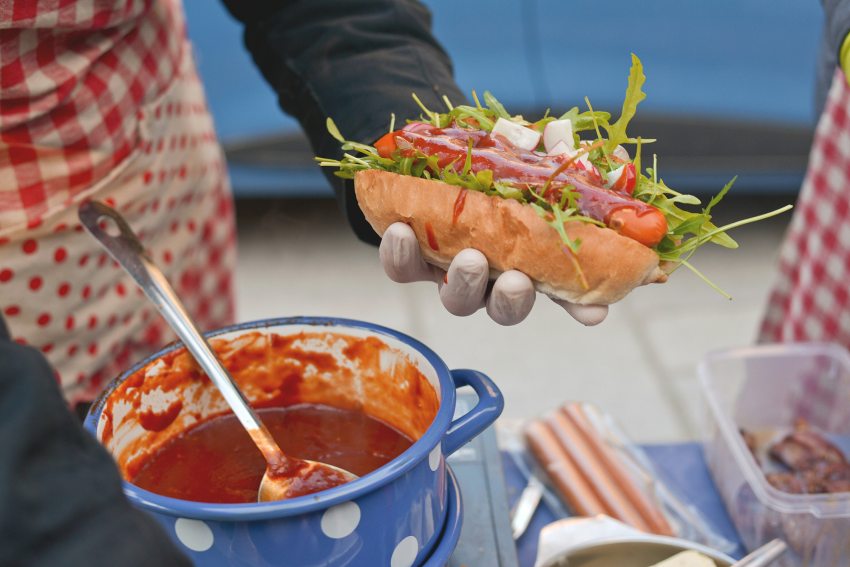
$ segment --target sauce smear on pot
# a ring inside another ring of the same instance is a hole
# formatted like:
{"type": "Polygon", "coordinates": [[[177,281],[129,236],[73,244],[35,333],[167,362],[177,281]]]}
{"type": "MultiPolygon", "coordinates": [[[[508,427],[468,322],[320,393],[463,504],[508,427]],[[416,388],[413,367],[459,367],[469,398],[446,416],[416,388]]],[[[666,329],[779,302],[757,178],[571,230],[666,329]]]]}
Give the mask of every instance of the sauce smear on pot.
{"type": "MultiPolygon", "coordinates": [[[[259,485],[266,468],[266,462],[248,435],[233,415],[228,414],[206,420],[176,436],[144,460],[131,482],[139,487],[161,495],[198,502],[235,503],[256,502],[259,485]]],[[[260,416],[284,452],[295,457],[327,463],[362,476],[380,467],[405,451],[413,442],[391,427],[361,412],[311,404],[300,404],[286,407],[259,409],[260,416]]],[[[306,479],[299,494],[308,494],[339,485],[339,479],[319,477],[306,479]]],[[[287,471],[272,471],[283,475],[287,471]]]]}

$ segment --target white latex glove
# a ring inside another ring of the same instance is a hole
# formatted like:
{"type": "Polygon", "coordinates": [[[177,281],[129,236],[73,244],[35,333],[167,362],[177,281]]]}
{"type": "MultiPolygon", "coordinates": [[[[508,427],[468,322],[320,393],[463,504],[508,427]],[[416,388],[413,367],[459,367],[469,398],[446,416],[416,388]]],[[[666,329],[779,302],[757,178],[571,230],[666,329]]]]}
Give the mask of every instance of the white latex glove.
{"type": "MultiPolygon", "coordinates": [[[[415,233],[407,224],[399,222],[389,226],[383,236],[379,250],[380,260],[388,277],[398,283],[432,281],[438,284],[441,301],[447,310],[454,315],[467,316],[486,306],[487,313],[496,322],[502,325],[515,325],[526,318],[534,304],[536,293],[530,278],[520,271],[510,270],[500,275],[488,291],[489,265],[483,254],[475,249],[465,249],[458,253],[452,261],[447,272],[429,264],[423,259],[415,233]]],[[[606,305],[580,305],[552,299],[577,321],[587,326],[595,325],[603,321],[609,311],[606,305]]]]}

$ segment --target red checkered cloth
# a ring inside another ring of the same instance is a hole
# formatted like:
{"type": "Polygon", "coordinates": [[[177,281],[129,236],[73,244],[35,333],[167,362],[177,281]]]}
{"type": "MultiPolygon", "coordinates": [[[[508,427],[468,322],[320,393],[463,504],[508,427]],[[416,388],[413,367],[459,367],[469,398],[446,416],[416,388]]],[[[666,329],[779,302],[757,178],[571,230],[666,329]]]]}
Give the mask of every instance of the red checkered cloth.
{"type": "MultiPolygon", "coordinates": [[[[759,342],[828,341],[850,348],[850,116],[850,88],[842,71],[838,70],[834,76],[824,111],[819,120],[810,154],[808,169],[788,232],[782,245],[778,274],[760,330],[759,342]]],[[[846,393],[835,390],[837,381],[830,371],[814,369],[801,383],[794,397],[794,414],[815,424],[847,413],[843,410],[850,402],[846,393]]]]}
{"type": "Polygon", "coordinates": [[[222,155],[186,39],[181,6],[177,1],[0,0],[0,307],[15,341],[37,347],[48,357],[69,401],[91,400],[107,381],[174,337],[130,278],[84,230],[77,219],[76,205],[86,199],[98,199],[117,208],[134,229],[202,329],[217,328],[233,321],[232,280],[235,257],[235,228],[232,198],[222,155]]]}
{"type": "Polygon", "coordinates": [[[68,205],[78,193],[104,177],[128,156],[137,139],[137,112],[141,103],[155,99],[175,78],[185,37],[179,3],[146,0],[6,0],[0,2],[0,237],[23,225],[37,226],[45,216],[68,205]]]}
{"type": "Polygon", "coordinates": [[[850,348],[850,116],[850,88],[843,73],[839,70],[835,74],[825,107],[816,129],[807,172],[790,226],[781,250],[778,278],[771,293],[760,333],[760,342],[833,341],[850,348]]]}

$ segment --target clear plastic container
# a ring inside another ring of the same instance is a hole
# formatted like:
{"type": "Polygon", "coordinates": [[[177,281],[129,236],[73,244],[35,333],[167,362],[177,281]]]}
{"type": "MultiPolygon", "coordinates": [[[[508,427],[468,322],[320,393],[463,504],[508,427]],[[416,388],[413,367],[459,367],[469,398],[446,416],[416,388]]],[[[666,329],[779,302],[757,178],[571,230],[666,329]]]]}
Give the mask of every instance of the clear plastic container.
{"type": "Polygon", "coordinates": [[[850,492],[830,494],[797,495],[780,491],[769,484],[761,467],[745,443],[740,429],[763,433],[789,431],[797,419],[804,419],[847,452],[850,439],[850,353],[835,345],[818,342],[741,348],[710,353],[699,365],[699,375],[705,403],[703,437],[704,449],[709,468],[727,509],[745,545],[752,549],[776,537],[788,542],[790,549],[776,565],[784,567],[845,567],[850,565],[850,492]]]}

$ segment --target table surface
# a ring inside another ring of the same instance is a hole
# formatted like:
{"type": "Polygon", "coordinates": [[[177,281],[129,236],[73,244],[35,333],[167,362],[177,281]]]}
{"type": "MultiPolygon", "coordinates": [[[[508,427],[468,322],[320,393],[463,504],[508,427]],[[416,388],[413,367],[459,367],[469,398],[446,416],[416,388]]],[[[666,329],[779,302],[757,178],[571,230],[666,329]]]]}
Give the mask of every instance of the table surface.
{"type": "MultiPolygon", "coordinates": [[[[714,529],[727,540],[735,542],[737,547],[731,555],[737,558],[743,554],[744,549],[711,478],[704,460],[701,445],[694,443],[679,444],[649,445],[642,446],[647,455],[654,463],[668,486],[701,511],[714,529]]],[[[533,567],[536,558],[539,532],[545,525],[561,518],[541,502],[526,532],[517,542],[517,550],[520,567],[533,567]]],[[[508,454],[502,450],[502,465],[510,504],[512,507],[526,483],[526,479],[508,454]]]]}

